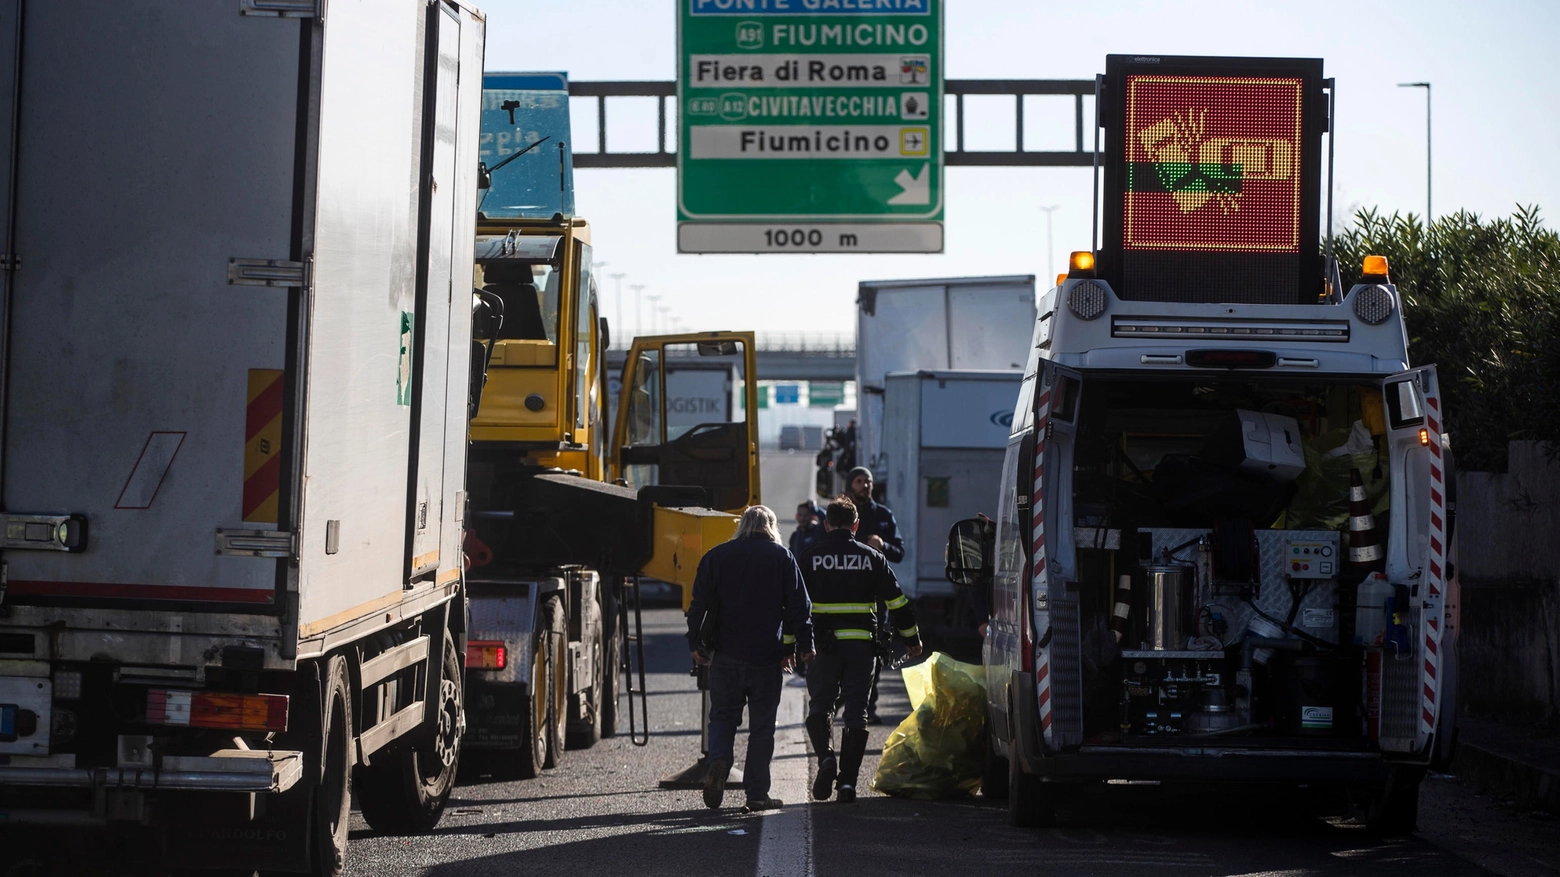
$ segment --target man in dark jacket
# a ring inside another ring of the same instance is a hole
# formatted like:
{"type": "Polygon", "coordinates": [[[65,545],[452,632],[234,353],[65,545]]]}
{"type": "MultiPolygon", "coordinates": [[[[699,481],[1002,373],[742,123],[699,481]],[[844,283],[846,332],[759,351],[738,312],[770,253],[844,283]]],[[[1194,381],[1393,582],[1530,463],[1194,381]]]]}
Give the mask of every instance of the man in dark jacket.
{"type": "Polygon", "coordinates": [[[813,659],[811,608],[795,559],[780,542],[776,516],[765,506],[752,506],[744,512],[733,539],[708,550],[698,565],[687,619],[690,650],[696,664],[709,666],[710,698],[708,773],[703,797],[707,807],[719,809],[734,756],[734,738],[745,705],[748,711],[749,733],[744,771],[748,810],[777,810],[783,802],[768,796],[776,717],[782,690],[782,676],[796,661],[813,659]],[[713,648],[700,640],[707,612],[715,615],[713,648]]]}
{"type": "Polygon", "coordinates": [[[898,531],[894,514],[889,508],[873,499],[873,478],[871,470],[859,465],[848,472],[850,497],[857,507],[860,521],[856,534],[859,541],[880,552],[892,563],[902,562],[904,556],[904,542],[898,531]]]}
{"type": "Polygon", "coordinates": [[[858,527],[857,506],[844,496],[830,503],[825,514],[826,537],[799,558],[816,620],[819,651],[808,674],[810,702],[806,726],[820,764],[812,792],[815,800],[827,800],[837,777],[838,800],[845,803],[854,802],[858,776],[867,741],[867,702],[876,662],[875,640],[878,603],[886,605],[895,633],[907,643],[907,652],[912,658],[922,653],[919,632],[911,609],[882,553],[855,540],[853,533],[858,527]],[[843,695],[843,730],[838,761],[833,750],[830,718],[838,698],[843,695]]]}
{"type": "Polygon", "coordinates": [[[823,510],[819,509],[811,500],[798,504],[795,515],[796,527],[789,540],[789,548],[794,556],[799,556],[824,536],[824,526],[822,522],[823,510]]]}
{"type": "MultiPolygon", "coordinates": [[[[874,484],[871,469],[859,465],[848,472],[849,495],[857,508],[860,520],[856,538],[870,547],[881,552],[889,562],[898,563],[904,560],[904,542],[898,531],[894,513],[886,506],[875,501],[872,496],[874,484]]],[[[873,670],[868,705],[868,723],[874,725],[882,724],[876,708],[881,661],[873,670]]]]}

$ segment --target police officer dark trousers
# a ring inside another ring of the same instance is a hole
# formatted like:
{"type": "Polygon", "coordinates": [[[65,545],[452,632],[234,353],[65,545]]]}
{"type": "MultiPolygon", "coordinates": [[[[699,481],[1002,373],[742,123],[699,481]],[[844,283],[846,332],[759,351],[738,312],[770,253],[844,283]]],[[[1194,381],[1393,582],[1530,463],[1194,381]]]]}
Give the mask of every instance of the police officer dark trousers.
{"type": "Polygon", "coordinates": [[[889,607],[892,626],[907,643],[910,657],[921,654],[919,634],[911,609],[882,553],[856,540],[857,509],[849,499],[843,497],[830,503],[826,511],[824,537],[798,559],[811,601],[818,654],[807,675],[810,702],[806,727],[818,759],[818,772],[812,791],[815,800],[827,800],[836,787],[840,802],[854,802],[860,769],[867,742],[867,699],[871,687],[875,656],[876,605],[880,600],[889,607]],[[831,717],[838,697],[843,696],[842,720],[845,725],[837,757],[832,742],[831,717]]]}

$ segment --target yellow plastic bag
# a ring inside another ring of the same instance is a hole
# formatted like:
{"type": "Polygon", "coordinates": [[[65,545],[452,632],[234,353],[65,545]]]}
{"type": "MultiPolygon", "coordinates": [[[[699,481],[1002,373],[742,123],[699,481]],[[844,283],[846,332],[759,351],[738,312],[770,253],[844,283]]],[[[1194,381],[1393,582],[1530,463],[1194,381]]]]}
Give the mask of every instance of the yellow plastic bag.
{"type": "Polygon", "coordinates": [[[890,795],[921,799],[932,799],[968,796],[981,786],[984,769],[986,706],[983,666],[960,662],[936,651],[925,662],[901,670],[913,711],[890,735],[883,748],[878,770],[870,785],[873,790],[890,795]]]}

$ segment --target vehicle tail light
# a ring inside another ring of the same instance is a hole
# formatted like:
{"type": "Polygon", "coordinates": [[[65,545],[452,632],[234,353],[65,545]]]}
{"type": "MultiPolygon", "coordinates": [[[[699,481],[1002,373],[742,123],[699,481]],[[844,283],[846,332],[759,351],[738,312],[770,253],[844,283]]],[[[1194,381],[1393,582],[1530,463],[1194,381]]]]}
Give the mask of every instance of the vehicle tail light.
{"type": "Polygon", "coordinates": [[[468,641],[466,650],[465,667],[469,669],[504,669],[507,665],[507,647],[503,641],[468,641]]]}
{"type": "Polygon", "coordinates": [[[276,694],[244,694],[167,689],[152,689],[147,691],[146,720],[148,724],[243,730],[286,731],[288,723],[289,696],[276,694]]]}

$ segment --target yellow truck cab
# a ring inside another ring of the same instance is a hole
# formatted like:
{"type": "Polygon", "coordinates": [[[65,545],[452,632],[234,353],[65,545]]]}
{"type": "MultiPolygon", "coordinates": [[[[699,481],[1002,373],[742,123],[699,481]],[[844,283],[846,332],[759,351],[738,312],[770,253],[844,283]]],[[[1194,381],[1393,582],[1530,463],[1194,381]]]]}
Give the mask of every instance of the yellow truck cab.
{"type": "Polygon", "coordinates": [[[481,404],[471,424],[472,442],[495,443],[520,451],[540,466],[580,471],[588,478],[601,481],[605,442],[604,425],[605,377],[600,352],[606,348],[606,325],[599,319],[589,223],[580,218],[499,221],[481,217],[478,226],[475,286],[501,301],[504,317],[494,339],[481,404]]]}

